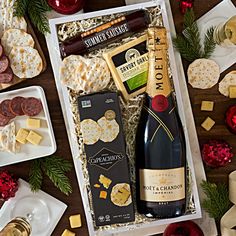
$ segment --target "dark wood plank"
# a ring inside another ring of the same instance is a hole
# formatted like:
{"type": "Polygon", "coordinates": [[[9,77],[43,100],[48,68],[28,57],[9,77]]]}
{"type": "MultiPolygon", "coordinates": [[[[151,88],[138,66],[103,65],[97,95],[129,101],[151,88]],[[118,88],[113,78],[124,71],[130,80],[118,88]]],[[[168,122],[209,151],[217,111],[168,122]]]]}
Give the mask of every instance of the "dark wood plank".
{"type": "MultiPolygon", "coordinates": [[[[206,140],[214,138],[222,138],[229,142],[233,147],[234,152],[236,153],[236,148],[235,135],[232,135],[226,128],[224,124],[224,114],[226,110],[231,104],[235,104],[235,100],[230,100],[221,96],[217,90],[217,86],[208,90],[196,90],[188,86],[189,91],[200,144],[202,145],[206,140]],[[201,123],[208,114],[216,121],[215,127],[209,132],[204,131],[200,126],[201,123]],[[213,112],[209,113],[204,113],[200,111],[200,105],[202,100],[209,100],[207,99],[215,101],[215,108],[213,112]]],[[[61,109],[56,89],[51,66],[44,36],[36,31],[36,34],[41,45],[46,58],[48,66],[45,72],[41,74],[38,78],[30,79],[7,90],[7,91],[32,85],[39,85],[44,88],[48,102],[50,113],[58,147],[57,150],[56,155],[64,157],[73,163],[61,109]]],[[[52,235],[57,236],[61,235],[64,229],[69,227],[69,221],[68,219],[70,215],[79,213],[82,214],[83,227],[78,229],[72,230],[79,235],[84,236],[88,235],[82,203],[75,173],[74,169],[68,175],[72,182],[73,192],[70,196],[65,196],[45,177],[42,190],[66,203],[68,207],[52,235]]],[[[223,168],[217,169],[206,169],[207,175],[209,180],[215,182],[227,182],[227,177],[230,172],[236,169],[236,159],[234,159],[232,163],[223,168]]],[[[125,5],[125,0],[112,0],[108,1],[96,0],[86,0],[85,11],[91,11],[125,5]]],[[[202,0],[195,0],[194,4],[195,4],[194,8],[197,18],[204,14],[221,1],[219,0],[206,1],[202,0]]],[[[21,178],[27,180],[28,176],[28,172],[30,165],[30,161],[10,166],[3,168],[9,170],[21,178]]],[[[180,32],[182,28],[183,16],[179,10],[179,1],[175,0],[171,0],[171,5],[175,24],[178,32],[180,32]]],[[[221,75],[221,79],[228,72],[236,68],[235,64],[221,75]]],[[[188,64],[184,62],[185,69],[187,68],[188,64]]],[[[236,0],[232,1],[236,4],[236,0]]]]}

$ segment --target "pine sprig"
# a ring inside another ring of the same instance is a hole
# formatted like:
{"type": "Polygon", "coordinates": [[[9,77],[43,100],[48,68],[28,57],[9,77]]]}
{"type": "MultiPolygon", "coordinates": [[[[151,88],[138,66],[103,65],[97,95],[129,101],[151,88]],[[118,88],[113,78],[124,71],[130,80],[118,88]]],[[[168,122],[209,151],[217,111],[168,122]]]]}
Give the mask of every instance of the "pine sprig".
{"type": "Polygon", "coordinates": [[[231,204],[229,200],[229,193],[226,185],[224,184],[220,184],[217,186],[216,184],[207,182],[208,181],[202,181],[201,186],[207,198],[203,200],[202,205],[203,208],[209,213],[210,217],[215,218],[216,221],[219,222],[223,215],[228,211],[231,206],[231,204]]]}
{"type": "Polygon", "coordinates": [[[213,37],[214,29],[213,27],[207,30],[206,35],[205,33],[203,45],[202,47],[201,42],[200,32],[197,24],[195,20],[195,16],[193,10],[194,9],[188,9],[185,14],[184,17],[184,29],[182,34],[173,39],[173,41],[175,48],[179,51],[182,56],[182,57],[191,62],[199,58],[209,58],[210,56],[213,52],[215,48],[216,44],[213,37]]]}
{"type": "Polygon", "coordinates": [[[34,161],[33,160],[29,174],[29,183],[31,187],[31,189],[34,193],[35,192],[40,189],[42,185],[43,175],[41,168],[41,163],[39,159],[38,159],[34,161]]]}
{"type": "Polygon", "coordinates": [[[72,192],[72,188],[70,184],[70,182],[67,176],[65,176],[63,171],[59,168],[58,168],[52,163],[43,163],[43,169],[45,173],[50,179],[53,182],[56,187],[60,189],[60,191],[67,195],[72,192]]]}
{"type": "Polygon", "coordinates": [[[60,189],[60,191],[67,195],[72,192],[72,188],[69,179],[65,174],[67,172],[71,170],[72,168],[72,164],[66,160],[62,158],[55,156],[49,156],[49,157],[41,159],[34,160],[29,173],[29,181],[31,188],[32,191],[37,191],[41,188],[42,184],[43,176],[43,172],[46,174],[56,187],[60,189]]]}
{"type": "Polygon", "coordinates": [[[15,10],[14,15],[18,17],[21,17],[25,15],[26,14],[29,2],[29,0],[16,0],[14,4],[14,8],[15,10]]]}
{"type": "Polygon", "coordinates": [[[46,12],[51,10],[50,6],[48,5],[46,0],[16,0],[14,7],[15,12],[14,13],[15,16],[22,17],[26,15],[27,12],[29,16],[29,17],[32,22],[38,29],[42,34],[50,33],[50,30],[47,17],[46,16],[46,12]]]}
{"type": "Polygon", "coordinates": [[[214,27],[210,27],[207,31],[206,36],[205,34],[204,45],[204,53],[203,57],[205,58],[209,58],[214,51],[216,46],[216,42],[215,44],[213,33],[214,35],[214,27]]]}

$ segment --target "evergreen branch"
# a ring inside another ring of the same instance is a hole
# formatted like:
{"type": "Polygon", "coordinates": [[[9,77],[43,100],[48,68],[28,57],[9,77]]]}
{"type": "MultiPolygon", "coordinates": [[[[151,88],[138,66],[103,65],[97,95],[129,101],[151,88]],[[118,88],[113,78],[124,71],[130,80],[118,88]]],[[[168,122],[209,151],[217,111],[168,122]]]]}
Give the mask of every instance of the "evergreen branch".
{"type": "Polygon", "coordinates": [[[214,40],[214,31],[215,27],[212,27],[208,29],[204,39],[204,53],[203,57],[205,58],[209,58],[211,54],[212,54],[215,49],[216,45],[216,42],[214,40]]]}
{"type": "Polygon", "coordinates": [[[43,177],[41,167],[41,163],[40,159],[37,159],[32,162],[31,168],[29,172],[29,183],[32,191],[35,192],[39,190],[41,188],[42,184],[43,177]]]}
{"type": "Polygon", "coordinates": [[[14,4],[14,15],[18,17],[21,17],[25,15],[27,11],[28,3],[29,5],[29,0],[16,0],[14,4]]]}
{"type": "Polygon", "coordinates": [[[184,58],[188,61],[192,61],[195,60],[196,56],[195,57],[195,52],[188,41],[186,40],[185,39],[183,36],[179,35],[177,37],[173,39],[173,43],[175,48],[179,51],[183,58],[184,58]]]}
{"type": "Polygon", "coordinates": [[[72,168],[72,164],[68,161],[63,158],[61,158],[56,156],[53,156],[46,158],[43,160],[45,165],[53,166],[53,167],[58,169],[64,172],[67,172],[71,170],[72,168]]]}
{"type": "Polygon", "coordinates": [[[43,164],[43,169],[45,172],[45,173],[54,184],[56,187],[60,189],[60,191],[67,195],[69,195],[69,193],[72,193],[72,188],[70,183],[68,177],[64,175],[63,171],[60,169],[56,167],[50,163],[47,163],[47,166],[45,162],[43,164]]]}
{"type": "Polygon", "coordinates": [[[207,198],[203,200],[202,205],[203,208],[209,213],[210,217],[215,218],[215,220],[219,222],[220,220],[223,216],[228,210],[230,208],[231,204],[229,200],[229,193],[226,185],[224,184],[220,184],[217,186],[216,184],[207,182],[208,181],[202,181],[201,186],[207,198]]]}
{"type": "Polygon", "coordinates": [[[184,15],[184,27],[186,28],[191,27],[195,20],[195,15],[193,9],[189,9],[189,7],[186,11],[186,13],[184,15]]]}
{"type": "Polygon", "coordinates": [[[201,41],[200,32],[197,24],[195,20],[195,16],[193,10],[194,9],[187,9],[187,10],[184,16],[184,24],[183,22],[184,28],[183,33],[175,38],[173,40],[175,48],[178,49],[182,57],[191,62],[199,58],[209,58],[213,52],[215,48],[215,44],[213,36],[214,29],[211,27],[207,32],[205,35],[204,41],[204,45],[202,47],[201,41]]]}
{"type": "Polygon", "coordinates": [[[30,18],[33,23],[38,29],[41,33],[45,34],[46,33],[50,33],[49,24],[48,25],[48,20],[45,14],[46,11],[44,6],[43,5],[41,0],[40,1],[36,0],[30,0],[28,7],[28,13],[30,18]]]}

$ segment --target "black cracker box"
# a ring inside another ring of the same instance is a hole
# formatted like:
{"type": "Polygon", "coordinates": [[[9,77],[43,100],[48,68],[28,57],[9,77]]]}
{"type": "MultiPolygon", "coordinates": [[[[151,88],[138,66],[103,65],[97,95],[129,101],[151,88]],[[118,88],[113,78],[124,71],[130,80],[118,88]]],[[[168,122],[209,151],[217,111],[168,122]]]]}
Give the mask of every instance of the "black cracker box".
{"type": "Polygon", "coordinates": [[[92,195],[92,201],[95,217],[95,222],[96,226],[100,226],[134,221],[134,207],[132,198],[128,162],[125,150],[125,144],[119,102],[117,93],[113,92],[104,92],[78,97],[78,104],[81,124],[81,128],[85,149],[90,182],[92,195]]]}

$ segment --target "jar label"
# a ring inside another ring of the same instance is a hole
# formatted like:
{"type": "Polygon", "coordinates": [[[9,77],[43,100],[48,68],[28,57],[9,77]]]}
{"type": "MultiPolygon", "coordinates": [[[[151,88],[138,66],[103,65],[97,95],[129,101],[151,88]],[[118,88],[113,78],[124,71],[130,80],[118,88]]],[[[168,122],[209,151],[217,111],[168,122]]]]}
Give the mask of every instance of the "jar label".
{"type": "Polygon", "coordinates": [[[145,201],[156,202],[160,202],[177,201],[185,198],[185,171],[184,166],[180,168],[168,169],[163,170],[145,169],[139,169],[140,179],[140,199],[145,201]]]}

